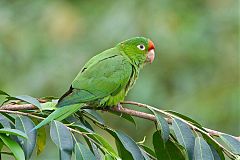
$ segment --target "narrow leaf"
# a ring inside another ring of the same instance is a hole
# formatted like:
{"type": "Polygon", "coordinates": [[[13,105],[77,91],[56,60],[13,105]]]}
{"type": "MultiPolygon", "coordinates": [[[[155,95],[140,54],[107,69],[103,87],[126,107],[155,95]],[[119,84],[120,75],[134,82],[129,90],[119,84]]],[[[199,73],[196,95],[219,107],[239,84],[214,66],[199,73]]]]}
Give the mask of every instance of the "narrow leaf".
{"type": "Polygon", "coordinates": [[[0,128],[0,133],[10,134],[11,135],[19,136],[23,138],[28,139],[28,136],[23,132],[19,130],[15,129],[6,128],[2,128],[1,130],[0,128]]]}
{"type": "MultiPolygon", "coordinates": [[[[135,141],[130,137],[124,133],[120,131],[107,130],[116,138],[117,138],[124,148],[127,152],[129,152],[134,160],[144,160],[144,156],[142,154],[140,149],[137,145],[135,141]]],[[[121,155],[122,157],[122,154],[121,155]]]]}
{"type": "Polygon", "coordinates": [[[59,98],[58,97],[50,96],[44,96],[46,97],[42,97],[40,98],[48,101],[55,101],[56,100],[57,102],[59,98]]]}
{"type": "Polygon", "coordinates": [[[9,94],[1,90],[0,91],[0,95],[2,95],[11,96],[9,94]]]}
{"type": "Polygon", "coordinates": [[[36,143],[36,139],[37,133],[36,131],[30,132],[35,126],[31,119],[25,116],[17,116],[15,120],[15,125],[16,129],[17,129],[27,134],[28,139],[23,138],[19,137],[18,138],[23,148],[25,154],[25,158],[28,159],[30,158],[35,147],[36,143]]]}
{"type": "Polygon", "coordinates": [[[71,125],[71,126],[77,129],[82,132],[87,132],[92,133],[93,131],[93,129],[89,123],[85,120],[79,119],[73,116],[70,116],[65,119],[65,120],[73,125],[71,125]]]}
{"type": "Polygon", "coordinates": [[[90,142],[90,146],[91,150],[94,154],[94,155],[96,158],[96,160],[102,160],[102,157],[100,152],[98,148],[93,142],[89,141],[90,142]]]}
{"type": "Polygon", "coordinates": [[[193,134],[191,130],[188,125],[181,121],[181,120],[174,118],[173,121],[173,129],[178,141],[187,151],[189,159],[191,160],[193,159],[194,147],[195,139],[193,134]]]}
{"type": "Polygon", "coordinates": [[[52,102],[48,102],[44,103],[41,103],[41,110],[55,110],[56,108],[56,104],[58,103],[52,102]]]}
{"type": "Polygon", "coordinates": [[[167,112],[177,116],[181,118],[194,124],[198,126],[200,126],[202,125],[191,118],[184,115],[175,111],[167,110],[169,111],[165,111],[167,112]]]}
{"type": "Polygon", "coordinates": [[[233,136],[227,134],[224,134],[220,135],[220,137],[227,145],[231,150],[233,153],[238,154],[240,155],[240,141],[233,137],[233,136]]]}
{"type": "MultiPolygon", "coordinates": [[[[44,149],[46,145],[46,128],[44,127],[40,127],[42,128],[38,129],[37,134],[37,140],[36,145],[37,155],[39,155],[44,149]]],[[[35,119],[33,119],[33,122],[36,124],[40,123],[39,122],[39,120],[35,119]]]]}
{"type": "Polygon", "coordinates": [[[56,144],[59,149],[60,155],[60,159],[63,160],[70,160],[71,158],[73,147],[73,142],[72,138],[71,133],[67,127],[63,124],[60,122],[56,121],[52,121],[50,125],[50,134],[51,138],[55,144],[56,144]]]}
{"type": "Polygon", "coordinates": [[[145,160],[151,160],[149,156],[148,156],[146,151],[143,149],[139,147],[140,150],[145,160]]]}
{"type": "Polygon", "coordinates": [[[11,128],[12,124],[11,120],[10,120],[2,114],[0,114],[0,121],[1,125],[5,128],[11,128]]]}
{"type": "Polygon", "coordinates": [[[3,141],[0,139],[0,151],[1,151],[4,145],[3,141]]]}
{"type": "Polygon", "coordinates": [[[74,150],[75,154],[75,160],[96,160],[95,155],[94,157],[93,153],[89,150],[90,149],[81,143],[76,143],[75,146],[74,150]]]}
{"type": "Polygon", "coordinates": [[[114,160],[114,159],[111,155],[107,154],[105,155],[104,156],[104,160],[114,160]]]}
{"type": "Polygon", "coordinates": [[[39,155],[44,149],[46,145],[46,131],[45,127],[40,128],[37,132],[37,155],[39,155]]]}
{"type": "MultiPolygon", "coordinates": [[[[84,137],[84,138],[86,141],[90,150],[92,150],[89,152],[93,153],[94,156],[96,160],[102,160],[102,157],[97,147],[92,141],[91,139],[84,137]]],[[[73,133],[72,134],[73,139],[75,148],[76,146],[77,145],[79,144],[77,143],[79,143],[77,139],[73,133]]],[[[74,152],[75,152],[75,156],[76,156],[76,152],[75,151],[76,151],[76,147],[75,150],[74,152]]],[[[78,147],[79,147],[78,145],[77,148],[78,147]]]]}
{"type": "Polygon", "coordinates": [[[120,159],[133,160],[132,154],[127,150],[126,151],[125,145],[124,147],[120,140],[116,137],[115,140],[118,152],[118,155],[122,158],[120,159]]]}
{"type": "Polygon", "coordinates": [[[153,157],[156,157],[156,155],[154,151],[147,146],[142,144],[139,145],[147,152],[147,153],[153,157]]]}
{"type": "Polygon", "coordinates": [[[110,153],[109,154],[118,159],[119,158],[117,154],[110,144],[102,137],[99,135],[95,133],[91,133],[93,134],[88,134],[89,137],[93,139],[93,140],[99,142],[97,143],[101,144],[101,148],[105,151],[104,152],[110,153]]]}
{"type": "Polygon", "coordinates": [[[41,105],[39,101],[37,99],[27,95],[18,95],[20,96],[16,96],[14,97],[18,99],[29,103],[32,104],[37,107],[41,110],[41,105]]]}
{"type": "Polygon", "coordinates": [[[214,157],[210,147],[205,140],[201,137],[196,137],[195,141],[194,152],[194,159],[197,160],[214,160],[214,157]]]}
{"type": "Polygon", "coordinates": [[[82,110],[90,115],[96,120],[102,124],[104,124],[104,120],[103,119],[95,110],[91,109],[84,109],[82,110]]]}
{"type": "Polygon", "coordinates": [[[161,115],[157,113],[153,110],[151,108],[147,108],[152,111],[155,116],[157,121],[157,125],[158,127],[161,131],[161,136],[165,143],[168,139],[170,134],[170,130],[167,122],[161,115]]]}
{"type": "Polygon", "coordinates": [[[46,118],[35,127],[32,129],[35,130],[49,123],[54,120],[56,120],[60,121],[66,118],[77,111],[77,110],[81,108],[83,106],[80,104],[76,104],[74,105],[66,106],[59,108],[58,108],[53,112],[46,118]]]}
{"type": "Polygon", "coordinates": [[[209,144],[213,154],[214,158],[214,160],[225,160],[224,154],[223,153],[223,149],[215,142],[209,137],[207,135],[203,134],[202,135],[203,137],[208,144],[209,144]]]}
{"type": "Polygon", "coordinates": [[[10,149],[14,156],[16,160],[24,160],[25,158],[24,153],[22,149],[19,144],[8,137],[4,135],[0,134],[0,137],[4,144],[10,149]]]}
{"type": "Polygon", "coordinates": [[[157,158],[160,160],[185,160],[185,158],[180,149],[175,143],[170,140],[172,139],[170,139],[166,142],[165,143],[161,137],[160,139],[160,133],[161,132],[157,131],[153,134],[153,144],[157,158]]]}
{"type": "Polygon", "coordinates": [[[214,160],[221,160],[221,159],[218,153],[213,146],[209,144],[210,148],[214,158],[214,160]]]}

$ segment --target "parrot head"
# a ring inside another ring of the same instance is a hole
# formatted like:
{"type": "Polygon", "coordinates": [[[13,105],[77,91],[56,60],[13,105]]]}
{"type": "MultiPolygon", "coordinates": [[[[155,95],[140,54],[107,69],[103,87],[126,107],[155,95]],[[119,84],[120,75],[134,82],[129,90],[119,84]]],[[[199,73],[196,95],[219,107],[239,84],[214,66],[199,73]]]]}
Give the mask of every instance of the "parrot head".
{"type": "Polygon", "coordinates": [[[155,49],[153,42],[151,40],[144,37],[135,37],[124,41],[120,43],[119,44],[119,45],[123,51],[129,58],[131,61],[137,65],[142,65],[149,62],[150,63],[152,63],[154,59],[155,55],[154,49],[155,49]]]}

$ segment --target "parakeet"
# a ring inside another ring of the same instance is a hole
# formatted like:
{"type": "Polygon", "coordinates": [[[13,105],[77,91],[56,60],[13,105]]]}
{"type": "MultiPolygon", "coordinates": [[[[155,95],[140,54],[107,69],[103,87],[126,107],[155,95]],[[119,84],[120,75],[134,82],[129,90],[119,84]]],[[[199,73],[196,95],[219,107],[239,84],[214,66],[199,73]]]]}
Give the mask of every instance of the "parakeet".
{"type": "Polygon", "coordinates": [[[57,107],[62,107],[68,105],[80,103],[85,103],[90,104],[93,106],[117,106],[125,97],[134,84],[139,74],[140,69],[148,62],[152,63],[155,55],[154,50],[154,45],[152,41],[146,38],[142,37],[136,37],[124,41],[118,44],[114,47],[110,49],[106,50],[90,59],[84,66],[81,70],[77,76],[73,81],[71,86],[69,90],[59,99],[57,107]]]}
{"type": "Polygon", "coordinates": [[[84,66],[81,70],[77,76],[73,81],[70,88],[59,100],[57,106],[56,104],[57,109],[53,112],[45,119],[34,128],[35,129],[39,128],[44,125],[55,119],[60,121],[64,119],[78,110],[85,104],[92,106],[110,107],[115,106],[119,106],[120,102],[123,101],[128,92],[132,87],[138,77],[140,69],[147,63],[152,63],[155,55],[154,50],[155,48],[153,42],[149,39],[142,37],[136,37],[124,41],[118,44],[114,47],[110,49],[106,50],[90,59],[84,66]]]}

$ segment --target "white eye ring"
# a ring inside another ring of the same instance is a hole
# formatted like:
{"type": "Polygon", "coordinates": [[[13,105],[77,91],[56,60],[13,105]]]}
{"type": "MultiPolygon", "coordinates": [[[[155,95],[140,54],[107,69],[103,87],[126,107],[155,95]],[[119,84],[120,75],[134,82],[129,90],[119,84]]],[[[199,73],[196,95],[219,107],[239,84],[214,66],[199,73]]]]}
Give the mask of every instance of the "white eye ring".
{"type": "Polygon", "coordinates": [[[141,44],[137,46],[140,50],[145,50],[145,46],[142,44],[141,44]]]}

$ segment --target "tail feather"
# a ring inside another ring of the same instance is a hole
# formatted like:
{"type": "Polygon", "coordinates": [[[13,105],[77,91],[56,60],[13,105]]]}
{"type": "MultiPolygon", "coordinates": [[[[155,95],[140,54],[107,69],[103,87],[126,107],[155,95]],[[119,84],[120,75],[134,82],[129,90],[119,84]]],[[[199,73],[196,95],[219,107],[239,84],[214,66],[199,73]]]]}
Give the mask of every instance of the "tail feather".
{"type": "Polygon", "coordinates": [[[53,112],[46,118],[31,130],[30,132],[43,126],[49,123],[54,120],[56,120],[60,121],[66,118],[79,110],[83,105],[84,104],[75,104],[77,105],[67,106],[60,108],[57,109],[53,112]]]}

